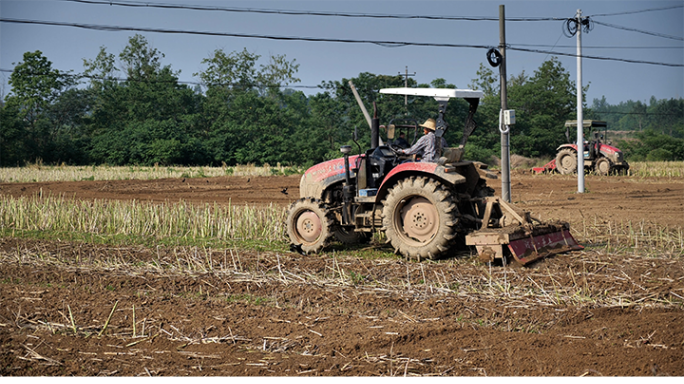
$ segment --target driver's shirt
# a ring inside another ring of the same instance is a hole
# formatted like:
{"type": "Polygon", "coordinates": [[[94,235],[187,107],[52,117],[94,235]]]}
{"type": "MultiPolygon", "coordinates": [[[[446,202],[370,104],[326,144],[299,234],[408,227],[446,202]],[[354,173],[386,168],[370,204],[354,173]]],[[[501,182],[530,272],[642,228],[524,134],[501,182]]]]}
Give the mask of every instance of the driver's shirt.
{"type": "MultiPolygon", "coordinates": [[[[429,131],[426,135],[422,136],[411,148],[402,150],[403,153],[409,155],[417,154],[422,157],[421,162],[433,162],[436,156],[435,143],[435,135],[433,131],[429,131]]],[[[443,137],[442,140],[443,147],[446,147],[446,142],[443,137]]]]}

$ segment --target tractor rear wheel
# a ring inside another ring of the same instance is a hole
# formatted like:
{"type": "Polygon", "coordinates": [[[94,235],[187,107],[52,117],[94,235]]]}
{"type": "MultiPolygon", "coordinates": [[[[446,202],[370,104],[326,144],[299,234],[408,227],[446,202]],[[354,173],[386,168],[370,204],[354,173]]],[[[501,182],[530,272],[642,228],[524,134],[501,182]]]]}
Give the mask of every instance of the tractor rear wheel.
{"type": "Polygon", "coordinates": [[[410,177],[397,183],[389,192],[383,203],[383,228],[389,241],[397,253],[401,253],[405,258],[434,259],[449,250],[456,236],[456,230],[458,222],[458,210],[450,194],[440,182],[423,177],[410,177]]]}
{"type": "Polygon", "coordinates": [[[594,171],[599,175],[605,176],[611,174],[613,171],[613,165],[611,161],[607,158],[606,157],[602,157],[598,159],[594,165],[594,171]]]}
{"type": "Polygon", "coordinates": [[[332,236],[332,226],[334,222],[333,214],[326,209],[324,204],[320,200],[312,198],[303,198],[294,202],[289,209],[287,219],[287,232],[293,244],[300,245],[302,250],[307,253],[316,253],[323,249],[328,243],[332,236]]]}
{"type": "Polygon", "coordinates": [[[558,153],[556,157],[556,169],[562,174],[571,174],[577,171],[577,155],[575,150],[570,148],[562,148],[558,153]]]}

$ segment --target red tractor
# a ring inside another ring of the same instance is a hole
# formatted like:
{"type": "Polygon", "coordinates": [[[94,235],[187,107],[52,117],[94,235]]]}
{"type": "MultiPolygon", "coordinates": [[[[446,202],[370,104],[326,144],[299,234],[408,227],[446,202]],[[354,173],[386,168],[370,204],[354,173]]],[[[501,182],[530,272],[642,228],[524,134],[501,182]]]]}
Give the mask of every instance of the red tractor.
{"type": "MultiPolygon", "coordinates": [[[[584,120],[583,127],[590,130],[592,137],[592,141],[585,141],[583,151],[584,169],[600,175],[620,174],[627,173],[629,166],[628,162],[624,160],[623,152],[619,149],[603,142],[604,135],[599,132],[601,128],[605,129],[607,125],[605,121],[588,120],[584,120]]],[[[533,168],[534,171],[538,173],[556,171],[562,174],[571,174],[577,172],[577,144],[570,142],[570,137],[569,128],[577,128],[577,121],[574,120],[565,122],[566,132],[566,137],[569,143],[558,146],[556,158],[543,167],[533,168]]]]}
{"type": "MultiPolygon", "coordinates": [[[[489,263],[500,258],[504,263],[510,254],[522,264],[552,253],[581,248],[572,237],[567,223],[545,224],[533,219],[530,215],[493,196],[493,190],[486,185],[486,178],[497,178],[483,163],[462,160],[465,143],[477,126],[473,118],[483,92],[469,90],[418,88],[381,89],[380,93],[434,97],[438,102],[439,108],[435,133],[438,162],[416,162],[399,153],[392,145],[379,145],[379,118],[373,117],[371,127],[371,148],[352,156],[350,146],[342,146],[343,157],[318,164],[307,170],[300,182],[300,198],[290,206],[287,219],[287,230],[293,247],[305,253],[320,252],[334,239],[349,244],[367,241],[374,231],[383,231],[396,252],[408,258],[433,259],[447,255],[451,251],[471,245],[476,246],[481,259],[489,263]],[[444,117],[448,100],[454,97],[464,98],[470,105],[461,144],[454,148],[441,148],[441,138],[447,129],[444,117]]],[[[387,142],[392,142],[395,128],[391,123],[387,128],[387,142]]]]}

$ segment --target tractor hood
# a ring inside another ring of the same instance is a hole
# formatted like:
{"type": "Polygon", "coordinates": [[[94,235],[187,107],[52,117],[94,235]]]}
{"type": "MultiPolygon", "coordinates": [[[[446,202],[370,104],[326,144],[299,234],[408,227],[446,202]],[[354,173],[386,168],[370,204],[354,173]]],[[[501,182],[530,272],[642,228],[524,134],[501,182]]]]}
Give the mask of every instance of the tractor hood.
{"type": "MultiPolygon", "coordinates": [[[[319,198],[324,190],[329,186],[337,182],[342,182],[345,178],[345,167],[344,158],[338,158],[314,165],[305,172],[300,181],[300,197],[315,197],[319,198]]],[[[349,156],[350,168],[355,168],[359,155],[349,156]]]]}

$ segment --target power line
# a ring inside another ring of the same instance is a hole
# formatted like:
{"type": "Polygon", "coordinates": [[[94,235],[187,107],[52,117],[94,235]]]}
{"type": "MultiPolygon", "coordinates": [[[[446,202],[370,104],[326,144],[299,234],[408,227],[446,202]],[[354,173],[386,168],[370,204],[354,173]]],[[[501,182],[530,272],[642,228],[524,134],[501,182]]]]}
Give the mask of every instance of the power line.
{"type": "MultiPolygon", "coordinates": [[[[684,64],[669,63],[653,62],[648,61],[627,59],[604,57],[589,55],[582,54],[581,57],[585,59],[601,60],[606,61],[615,61],[638,64],[645,64],[665,66],[674,67],[684,67],[684,64]]],[[[525,52],[545,54],[551,53],[551,54],[555,55],[571,57],[577,57],[577,54],[572,53],[552,52],[542,50],[511,47],[507,47],[507,49],[515,50],[525,52]]]]}
{"type": "MultiPolygon", "coordinates": [[[[684,45],[676,46],[591,46],[583,45],[582,49],[684,49],[684,45]]],[[[576,48],[576,45],[555,45],[533,44],[511,44],[512,46],[531,47],[539,47],[576,48]]]]}
{"type": "Polygon", "coordinates": [[[629,27],[625,27],[613,24],[597,21],[592,21],[596,24],[618,29],[635,32],[641,33],[654,36],[671,39],[676,40],[684,41],[684,38],[681,37],[668,35],[660,33],[652,32],[641,30],[634,28],[629,27]]]}
{"type": "Polygon", "coordinates": [[[658,8],[653,8],[641,10],[629,11],[614,13],[609,13],[590,15],[587,17],[608,16],[616,16],[630,14],[641,13],[653,11],[667,10],[671,9],[680,8],[684,7],[684,5],[677,5],[673,6],[658,8]]]}
{"type": "MultiPolygon", "coordinates": [[[[208,11],[216,11],[242,13],[275,14],[280,15],[305,16],[345,17],[354,18],[399,19],[414,19],[437,20],[462,21],[498,21],[498,17],[474,16],[446,16],[424,15],[388,14],[371,14],[339,12],[305,11],[265,9],[225,7],[194,5],[188,5],[161,3],[143,3],[127,1],[107,1],[85,0],[62,0],[60,1],[96,5],[101,5],[142,8],[178,9],[183,10],[208,11]]],[[[542,17],[525,17],[523,18],[508,18],[507,21],[552,21],[563,20],[558,18],[542,17]]]]}
{"type": "MultiPolygon", "coordinates": [[[[71,27],[103,31],[118,31],[147,32],[173,34],[183,34],[245,38],[252,38],[285,41],[298,41],[319,42],[365,44],[372,44],[387,47],[396,47],[413,46],[447,48],[466,48],[489,49],[492,45],[460,44],[413,42],[387,41],[345,39],[335,39],[316,37],[277,36],[271,35],[241,34],[233,33],[202,31],[174,30],[153,28],[110,26],[104,25],[84,24],[20,19],[0,18],[0,22],[71,27]]],[[[684,64],[655,62],[638,60],[582,55],[583,58],[599,60],[616,61],[631,63],[656,65],[674,67],[684,67],[684,64]]],[[[561,56],[578,57],[574,54],[516,47],[509,47],[508,49],[524,52],[556,55],[561,56]]]]}
{"type": "Polygon", "coordinates": [[[641,112],[623,112],[613,111],[615,112],[607,111],[599,111],[591,110],[591,108],[590,107],[591,113],[600,114],[598,115],[607,114],[632,115],[647,116],[682,116],[681,114],[671,113],[663,113],[641,112]]]}
{"type": "Polygon", "coordinates": [[[335,39],[316,37],[307,37],[285,36],[246,34],[204,31],[176,30],[153,28],[113,26],[46,21],[19,19],[0,18],[0,22],[6,22],[24,24],[31,24],[72,27],[103,31],[119,31],[148,32],[174,34],[184,34],[214,36],[232,37],[241,38],[252,38],[276,40],[293,41],[325,42],[342,43],[362,43],[389,46],[397,47],[402,46],[418,46],[439,47],[462,48],[488,48],[491,46],[485,45],[457,44],[406,42],[367,40],[341,39],[335,39]]]}

